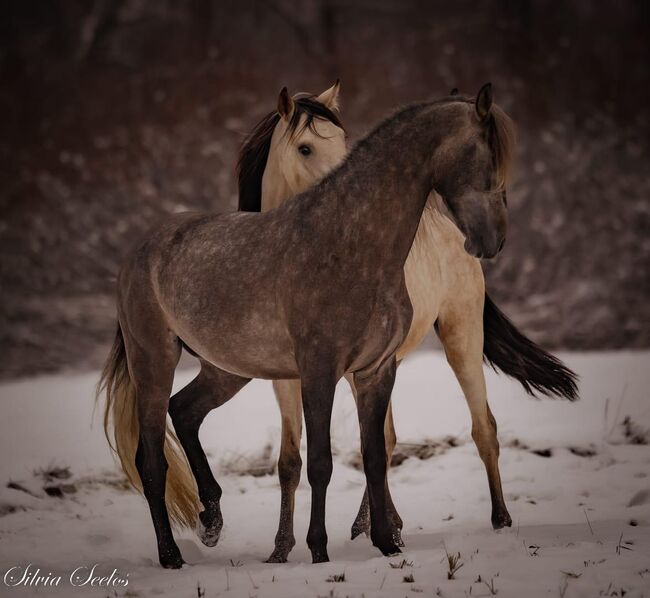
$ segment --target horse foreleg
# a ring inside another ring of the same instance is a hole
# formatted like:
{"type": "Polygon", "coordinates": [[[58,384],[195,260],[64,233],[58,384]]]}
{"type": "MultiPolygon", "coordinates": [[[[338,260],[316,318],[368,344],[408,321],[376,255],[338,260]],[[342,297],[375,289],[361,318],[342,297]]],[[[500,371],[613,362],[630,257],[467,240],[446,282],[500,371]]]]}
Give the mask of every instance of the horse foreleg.
{"type": "MultiPolygon", "coordinates": [[[[351,529],[351,540],[364,533],[368,536],[370,532],[370,516],[368,496],[368,490],[366,486],[359,510],[351,529]]],[[[386,484],[387,502],[387,514],[395,542],[399,546],[404,546],[401,534],[403,526],[403,522],[393,502],[388,484],[386,484]]],[[[387,463],[387,468],[390,468],[392,457],[396,444],[396,435],[394,424],[392,409],[392,402],[389,402],[385,422],[384,429],[387,463]]],[[[356,399],[356,390],[354,390],[353,381],[350,382],[356,399]]]]}
{"type": "Polygon", "coordinates": [[[198,486],[199,496],[204,509],[199,515],[196,529],[200,539],[207,546],[215,546],[218,542],[223,524],[223,520],[220,508],[221,488],[214,477],[207,459],[199,440],[199,428],[205,417],[210,411],[222,405],[235,395],[249,380],[224,371],[202,361],[200,371],[196,378],[172,397],[170,401],[169,410],[179,440],[184,450],[198,486]]]}
{"type": "Polygon", "coordinates": [[[472,437],[486,469],[491,497],[492,510],[491,519],[494,530],[509,526],[512,522],[504,500],[498,463],[499,447],[496,422],[489,408],[482,360],[483,348],[482,303],[480,309],[472,310],[477,313],[464,314],[464,317],[442,318],[439,322],[439,333],[447,358],[460,384],[468,404],[472,419],[472,437]]]}
{"type": "Polygon", "coordinates": [[[282,435],[278,471],[281,490],[281,503],[278,529],[275,539],[275,547],[267,562],[278,563],[286,562],[288,555],[295,544],[294,529],[293,524],[295,501],[295,493],[300,480],[302,462],[300,454],[300,443],[302,431],[302,408],[301,385],[300,380],[277,380],[272,383],[281,412],[282,420],[282,435]]]}
{"type": "MultiPolygon", "coordinates": [[[[307,436],[307,470],[309,482],[312,489],[310,522],[307,537],[307,543],[312,554],[312,563],[317,563],[329,561],[327,550],[327,536],[325,524],[325,508],[327,488],[332,475],[332,460],[330,430],[332,409],[336,380],[331,372],[314,372],[302,370],[301,375],[301,388],[307,436]]],[[[313,363],[322,363],[327,361],[316,358],[313,363]]]]}
{"type": "Polygon", "coordinates": [[[354,378],[361,435],[361,441],[364,469],[366,475],[370,517],[370,533],[372,542],[386,555],[400,553],[387,515],[388,511],[387,456],[385,434],[386,417],[396,373],[396,365],[394,357],[378,371],[368,375],[355,374],[354,378]]]}

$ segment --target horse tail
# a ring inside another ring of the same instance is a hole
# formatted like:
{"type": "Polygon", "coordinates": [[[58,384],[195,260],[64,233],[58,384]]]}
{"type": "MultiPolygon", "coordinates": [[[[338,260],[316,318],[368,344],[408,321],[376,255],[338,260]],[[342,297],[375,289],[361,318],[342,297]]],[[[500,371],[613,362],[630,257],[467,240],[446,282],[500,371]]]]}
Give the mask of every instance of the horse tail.
{"type": "Polygon", "coordinates": [[[563,364],[558,358],[545,351],[535,343],[522,334],[494,303],[486,293],[483,314],[484,338],[484,360],[494,368],[519,381],[527,393],[534,396],[535,391],[547,396],[553,395],[573,401],[578,399],[577,375],[563,364]]]}
{"type": "MultiPolygon", "coordinates": [[[[106,400],[103,424],[106,437],[111,448],[119,460],[123,471],[131,485],[142,494],[142,485],[135,461],[139,438],[139,428],[136,389],[129,372],[122,330],[118,323],[115,340],[101,374],[96,393],[96,400],[105,390],[106,400]]],[[[168,466],[166,481],[166,502],[171,522],[180,527],[195,527],[200,509],[195,482],[180,442],[167,423],[164,450],[168,466]]]]}

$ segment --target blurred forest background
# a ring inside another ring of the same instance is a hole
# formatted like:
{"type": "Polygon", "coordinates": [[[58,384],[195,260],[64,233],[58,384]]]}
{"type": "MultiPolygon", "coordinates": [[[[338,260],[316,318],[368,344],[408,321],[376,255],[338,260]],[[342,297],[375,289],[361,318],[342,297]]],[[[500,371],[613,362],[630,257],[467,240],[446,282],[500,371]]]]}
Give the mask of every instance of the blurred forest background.
{"type": "Polygon", "coordinates": [[[519,133],[515,175],[509,191],[510,227],[506,248],[496,261],[485,264],[489,292],[524,332],[547,347],[581,349],[650,347],[650,4],[644,0],[613,1],[487,0],[266,0],[68,0],[60,2],[8,0],[0,18],[0,332],[0,377],[8,378],[64,368],[96,367],[104,359],[114,331],[114,278],[122,256],[152,223],[166,214],[186,209],[229,210],[236,208],[235,161],[240,141],[260,118],[275,107],[278,90],[319,92],[342,78],[342,116],[354,141],[399,103],[446,95],[453,86],[472,96],[486,80],[494,83],[495,99],[515,118],[519,133]]]}

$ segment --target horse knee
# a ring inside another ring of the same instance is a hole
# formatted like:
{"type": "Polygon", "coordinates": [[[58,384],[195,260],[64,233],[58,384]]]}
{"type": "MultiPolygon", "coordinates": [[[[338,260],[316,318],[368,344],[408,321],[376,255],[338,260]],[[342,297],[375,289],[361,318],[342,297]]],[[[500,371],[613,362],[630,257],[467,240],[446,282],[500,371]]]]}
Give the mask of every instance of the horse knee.
{"type": "Polygon", "coordinates": [[[328,485],[330,481],[333,469],[331,456],[330,458],[321,458],[308,460],[307,471],[309,483],[313,487],[318,486],[322,487],[328,485]]]}
{"type": "Polygon", "coordinates": [[[278,473],[281,485],[285,485],[293,487],[297,487],[300,479],[302,464],[302,460],[299,452],[293,452],[288,454],[282,453],[281,454],[278,461],[278,473]]]}

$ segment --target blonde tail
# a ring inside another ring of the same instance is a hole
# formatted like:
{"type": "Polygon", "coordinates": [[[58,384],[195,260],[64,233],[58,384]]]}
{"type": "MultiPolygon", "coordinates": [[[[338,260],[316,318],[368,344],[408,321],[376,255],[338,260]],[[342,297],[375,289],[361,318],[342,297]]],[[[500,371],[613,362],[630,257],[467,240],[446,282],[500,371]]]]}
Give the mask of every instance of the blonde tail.
{"type": "MultiPolygon", "coordinates": [[[[118,457],[125,475],[134,488],[142,493],[142,486],[140,476],[136,467],[135,460],[139,437],[139,425],[137,413],[136,390],[129,373],[124,342],[121,328],[118,324],[115,340],[101,375],[97,388],[97,399],[105,390],[106,400],[104,416],[104,430],[110,447],[118,457]]],[[[195,528],[200,507],[195,481],[181,445],[176,435],[167,423],[164,450],[168,466],[166,481],[166,505],[172,523],[180,527],[195,528]]]]}

